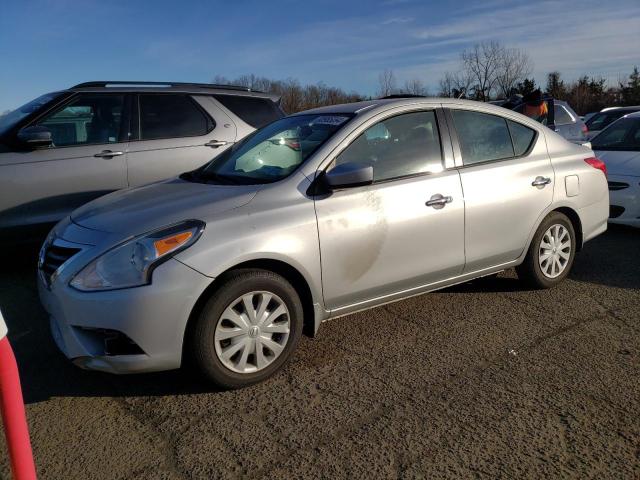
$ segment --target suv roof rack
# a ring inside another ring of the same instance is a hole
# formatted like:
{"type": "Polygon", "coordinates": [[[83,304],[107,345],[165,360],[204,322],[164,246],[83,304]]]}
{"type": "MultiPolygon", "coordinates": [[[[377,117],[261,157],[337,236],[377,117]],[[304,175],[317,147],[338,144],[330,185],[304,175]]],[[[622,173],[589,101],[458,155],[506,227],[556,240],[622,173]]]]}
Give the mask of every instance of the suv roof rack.
{"type": "Polygon", "coordinates": [[[265,93],[247,87],[235,85],[214,84],[202,83],[178,82],[137,81],[91,81],[75,85],[70,88],[86,88],[97,87],[120,86],[135,86],[142,87],[146,86],[161,87],[188,87],[211,88],[244,91],[248,92],[265,93]]]}

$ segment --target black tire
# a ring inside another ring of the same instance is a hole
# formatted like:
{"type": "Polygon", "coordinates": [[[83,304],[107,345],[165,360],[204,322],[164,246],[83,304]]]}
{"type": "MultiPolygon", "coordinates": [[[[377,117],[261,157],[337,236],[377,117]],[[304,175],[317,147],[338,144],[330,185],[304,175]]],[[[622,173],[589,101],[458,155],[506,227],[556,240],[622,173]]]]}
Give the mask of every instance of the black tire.
{"type": "Polygon", "coordinates": [[[545,289],[553,287],[562,282],[569,273],[572,267],[575,258],[576,246],[576,237],[573,225],[567,216],[559,212],[554,211],[549,214],[541,223],[532,239],[528,252],[523,263],[516,268],[517,273],[520,280],[530,287],[538,289],[545,289]],[[542,239],[546,231],[554,225],[561,225],[569,232],[571,244],[571,249],[568,261],[561,274],[554,278],[551,278],[544,273],[539,261],[539,251],[542,239]]]}
{"type": "Polygon", "coordinates": [[[226,275],[224,282],[212,295],[202,309],[191,332],[188,349],[195,364],[207,379],[223,389],[236,389],[260,382],[274,374],[289,360],[299,341],[303,326],[303,308],[297,292],[285,278],[271,271],[255,269],[239,269],[226,275]],[[238,373],[226,367],[218,357],[215,348],[214,335],[216,327],[225,309],[235,300],[244,294],[255,291],[265,291],[277,295],[285,304],[289,312],[289,337],[282,353],[263,369],[252,373],[238,373]]]}

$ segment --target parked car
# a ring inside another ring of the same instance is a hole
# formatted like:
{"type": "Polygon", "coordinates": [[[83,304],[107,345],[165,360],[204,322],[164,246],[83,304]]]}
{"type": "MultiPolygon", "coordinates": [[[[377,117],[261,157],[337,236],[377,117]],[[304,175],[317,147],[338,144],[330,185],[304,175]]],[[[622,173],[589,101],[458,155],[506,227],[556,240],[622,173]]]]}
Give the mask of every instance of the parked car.
{"type": "Polygon", "coordinates": [[[201,166],[256,129],[284,116],[278,104],[279,97],[239,87],[204,84],[137,82],[87,82],[66,90],[43,95],[0,119],[0,237],[5,242],[20,242],[36,236],[41,241],[53,224],[81,205],[108,192],[158,181],[201,166]]]}
{"type": "Polygon", "coordinates": [[[598,157],[606,163],[608,174],[608,183],[610,195],[610,222],[640,227],[640,112],[625,115],[625,116],[615,121],[592,139],[591,144],[598,157]]]}
{"type": "Polygon", "coordinates": [[[605,108],[588,119],[586,123],[588,130],[587,138],[594,138],[599,132],[618,119],[630,113],[640,111],[640,106],[629,106],[627,107],[611,107],[605,108]]]}
{"type": "Polygon", "coordinates": [[[587,140],[587,135],[588,129],[586,125],[573,109],[569,105],[566,101],[555,99],[546,95],[542,99],[544,105],[543,110],[539,115],[533,116],[527,112],[528,102],[522,101],[522,97],[520,96],[521,103],[515,102],[511,99],[503,102],[501,106],[529,116],[552,129],[570,142],[581,144],[587,140]]]}
{"type": "Polygon", "coordinates": [[[539,123],[514,112],[486,104],[454,99],[411,98],[373,101],[320,108],[285,117],[256,132],[203,167],[170,180],[107,195],[80,208],[53,229],[42,248],[39,263],[39,290],[43,305],[50,315],[53,337],[66,356],[84,368],[120,373],[173,369],[182,365],[183,355],[191,357],[209,379],[224,387],[240,387],[265,379],[281,368],[294,350],[304,328],[315,335],[321,321],[516,267],[521,280],[537,288],[553,287],[566,277],[582,244],[606,230],[609,205],[604,166],[587,147],[571,144],[539,123]]]}

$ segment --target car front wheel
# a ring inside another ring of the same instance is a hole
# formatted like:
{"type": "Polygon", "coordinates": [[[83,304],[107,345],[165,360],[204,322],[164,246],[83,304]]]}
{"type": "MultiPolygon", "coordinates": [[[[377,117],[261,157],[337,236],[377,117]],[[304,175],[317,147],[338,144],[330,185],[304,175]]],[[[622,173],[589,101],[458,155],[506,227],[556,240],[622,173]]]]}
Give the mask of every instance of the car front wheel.
{"type": "Polygon", "coordinates": [[[225,282],[212,296],[205,305],[197,320],[192,333],[191,343],[196,364],[207,377],[222,388],[238,388],[262,381],[272,375],[284,365],[297,345],[302,332],[303,312],[300,300],[295,290],[287,280],[278,274],[264,270],[238,270],[227,277],[225,282]]]}

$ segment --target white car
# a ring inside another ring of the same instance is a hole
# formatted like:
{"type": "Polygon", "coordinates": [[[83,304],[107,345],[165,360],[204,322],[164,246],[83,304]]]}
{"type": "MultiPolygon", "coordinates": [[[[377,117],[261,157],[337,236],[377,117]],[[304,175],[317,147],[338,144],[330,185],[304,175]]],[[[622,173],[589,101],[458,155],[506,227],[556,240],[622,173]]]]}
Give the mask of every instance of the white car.
{"type": "Polygon", "coordinates": [[[598,158],[604,161],[607,167],[610,196],[610,213],[609,222],[629,225],[640,228],[640,111],[625,116],[610,125],[594,138],[590,143],[598,158]]]}

